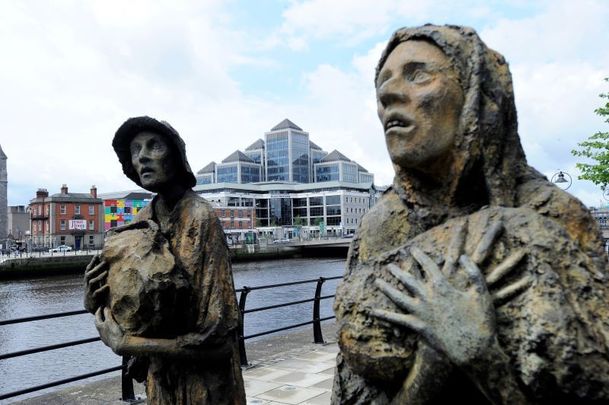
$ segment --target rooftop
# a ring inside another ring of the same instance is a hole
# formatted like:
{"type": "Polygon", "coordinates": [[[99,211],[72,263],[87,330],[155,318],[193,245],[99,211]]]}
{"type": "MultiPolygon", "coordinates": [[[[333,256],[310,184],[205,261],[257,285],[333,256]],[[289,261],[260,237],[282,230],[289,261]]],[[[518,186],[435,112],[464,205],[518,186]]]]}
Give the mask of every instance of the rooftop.
{"type": "Polygon", "coordinates": [[[276,131],[286,129],[295,129],[301,131],[303,129],[299,127],[288,119],[286,118],[270,130],[272,131],[276,131]]]}
{"type": "Polygon", "coordinates": [[[242,152],[238,150],[237,150],[231,154],[223,160],[222,159],[222,163],[244,162],[251,163],[255,163],[254,161],[242,152]]]}
{"type": "Polygon", "coordinates": [[[216,163],[213,161],[198,171],[197,174],[199,174],[214,173],[215,171],[216,163]]]}
{"type": "Polygon", "coordinates": [[[265,145],[264,144],[264,140],[260,139],[259,139],[245,149],[246,151],[253,150],[263,149],[265,145]]]}
{"type": "Polygon", "coordinates": [[[337,150],[334,150],[323,158],[322,160],[321,158],[321,162],[326,163],[326,162],[343,161],[351,162],[351,159],[348,158],[337,150]]]}

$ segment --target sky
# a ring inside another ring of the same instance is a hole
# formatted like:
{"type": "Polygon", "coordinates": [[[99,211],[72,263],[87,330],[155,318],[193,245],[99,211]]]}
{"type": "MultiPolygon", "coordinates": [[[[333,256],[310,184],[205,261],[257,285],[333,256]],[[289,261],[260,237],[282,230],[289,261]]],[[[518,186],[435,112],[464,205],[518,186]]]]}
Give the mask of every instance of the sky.
{"type": "Polygon", "coordinates": [[[601,190],[588,181],[579,180],[571,150],[594,132],[609,130],[608,125],[593,112],[602,102],[598,95],[609,91],[609,84],[602,79],[609,76],[609,2],[604,0],[548,1],[333,0],[183,1],[102,0],[0,1],[0,145],[8,157],[8,205],[26,205],[38,188],[47,188],[52,195],[65,183],[72,192],[88,192],[92,184],[102,193],[137,188],[123,173],[110,144],[115,130],[129,117],[147,115],[170,122],[185,139],[190,166],[196,171],[213,161],[219,162],[235,150],[243,150],[286,117],[308,132],[311,140],[329,152],[336,149],[374,173],[376,185],[390,184],[393,174],[377,113],[373,79],[375,65],[389,37],[397,28],[427,23],[468,25],[476,29],[487,45],[503,54],[510,64],[514,85],[521,140],[529,163],[549,178],[560,169],[574,177],[569,191],[589,206],[605,205],[601,190]]]}

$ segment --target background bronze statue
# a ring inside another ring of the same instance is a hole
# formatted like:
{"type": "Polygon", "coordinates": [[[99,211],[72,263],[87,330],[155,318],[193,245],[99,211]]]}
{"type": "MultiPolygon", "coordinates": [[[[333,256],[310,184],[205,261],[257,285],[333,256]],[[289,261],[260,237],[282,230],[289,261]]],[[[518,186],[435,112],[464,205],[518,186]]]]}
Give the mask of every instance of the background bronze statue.
{"type": "Polygon", "coordinates": [[[396,175],[392,187],[364,218],[350,249],[345,277],[336,294],[335,309],[339,326],[339,352],[333,392],[333,404],[399,403],[404,404],[439,403],[597,403],[609,401],[609,287],[607,283],[607,261],[597,225],[580,201],[556,187],[527,163],[519,139],[510,70],[503,57],[485,45],[471,28],[429,25],[398,30],[389,41],[378,65],[375,79],[379,115],[396,175]]]}
{"type": "Polygon", "coordinates": [[[190,189],[197,183],[186,159],[184,142],[169,124],[145,116],[128,119],[116,132],[113,145],[126,175],[138,185],[157,194],[149,205],[139,213],[133,223],[113,230],[109,233],[101,257],[95,257],[85,273],[85,307],[95,315],[95,323],[103,342],[118,354],[135,356],[132,369],[144,371],[148,402],[152,404],[246,404],[237,346],[237,329],[239,320],[228,249],[222,228],[210,205],[190,189]]]}

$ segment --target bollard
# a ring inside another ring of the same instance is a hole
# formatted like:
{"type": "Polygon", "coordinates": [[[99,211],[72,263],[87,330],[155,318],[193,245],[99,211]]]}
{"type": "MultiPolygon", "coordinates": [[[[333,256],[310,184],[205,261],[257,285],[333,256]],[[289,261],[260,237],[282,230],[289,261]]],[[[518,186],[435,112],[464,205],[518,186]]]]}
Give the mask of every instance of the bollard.
{"type": "Polygon", "coordinates": [[[323,336],[321,328],[320,313],[320,300],[322,288],[325,278],[320,277],[317,282],[314,300],[313,311],[313,323],[314,339],[314,343],[324,344],[323,336]]]}
{"type": "Polygon", "coordinates": [[[250,291],[250,287],[244,286],[241,292],[239,299],[239,312],[240,316],[239,323],[239,337],[238,335],[239,343],[240,363],[243,367],[248,365],[247,356],[245,348],[244,335],[244,314],[247,296],[250,291]]]}

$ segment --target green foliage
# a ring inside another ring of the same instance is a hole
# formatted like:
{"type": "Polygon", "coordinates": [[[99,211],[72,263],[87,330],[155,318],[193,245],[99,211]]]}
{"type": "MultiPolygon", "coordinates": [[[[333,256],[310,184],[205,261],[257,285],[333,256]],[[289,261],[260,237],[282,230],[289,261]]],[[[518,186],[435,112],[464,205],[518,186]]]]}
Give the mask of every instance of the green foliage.
{"type": "Polygon", "coordinates": [[[304,224],[304,220],[300,216],[296,216],[293,222],[294,226],[298,227],[302,227],[304,224]]]}
{"type": "MultiPolygon", "coordinates": [[[[579,148],[571,151],[574,156],[583,157],[590,159],[595,163],[577,163],[576,167],[583,173],[577,178],[592,181],[594,184],[599,185],[604,189],[609,183],[609,132],[597,132],[584,141],[578,144],[579,148]]],[[[604,93],[599,96],[605,100],[605,105],[595,109],[595,113],[600,116],[605,118],[604,122],[609,123],[609,93],[604,93]]],[[[609,77],[604,80],[609,82],[609,77]]]]}

